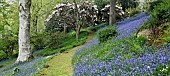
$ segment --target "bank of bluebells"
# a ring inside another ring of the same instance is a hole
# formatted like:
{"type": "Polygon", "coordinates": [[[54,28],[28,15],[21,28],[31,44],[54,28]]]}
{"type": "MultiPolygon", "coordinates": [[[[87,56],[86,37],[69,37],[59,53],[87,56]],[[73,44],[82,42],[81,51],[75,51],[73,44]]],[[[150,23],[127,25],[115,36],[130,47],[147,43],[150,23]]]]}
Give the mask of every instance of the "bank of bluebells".
{"type": "Polygon", "coordinates": [[[43,65],[45,65],[46,61],[45,62],[45,57],[39,57],[35,59],[34,60],[22,63],[14,64],[12,64],[3,68],[0,69],[0,76],[32,76],[36,74],[34,73],[37,73],[42,67],[43,69],[43,65]]]}
{"type": "MultiPolygon", "coordinates": [[[[73,56],[74,71],[73,76],[84,76],[82,75],[89,76],[133,76],[140,75],[138,76],[153,75],[161,75],[170,69],[169,67],[170,57],[170,45],[166,44],[160,48],[153,47],[145,45],[137,47],[134,52],[129,50],[133,48],[130,43],[127,42],[128,39],[130,42],[134,42],[133,39],[132,35],[137,32],[137,29],[141,26],[143,22],[147,21],[150,16],[148,16],[144,13],[142,13],[137,16],[132,18],[128,18],[124,20],[119,22],[116,24],[117,28],[118,35],[114,40],[106,43],[100,44],[99,45],[96,38],[95,38],[89,43],[82,48],[76,51],[76,53],[74,57],[73,56]],[[106,50],[102,50],[104,54],[103,56],[100,52],[104,47],[105,49],[106,50]],[[161,66],[165,66],[167,67],[159,68],[159,67],[161,66]],[[135,53],[139,51],[142,51],[139,53],[135,53]],[[109,51],[104,51],[107,50],[109,51]]],[[[135,48],[136,44],[134,47],[135,48]]]]}

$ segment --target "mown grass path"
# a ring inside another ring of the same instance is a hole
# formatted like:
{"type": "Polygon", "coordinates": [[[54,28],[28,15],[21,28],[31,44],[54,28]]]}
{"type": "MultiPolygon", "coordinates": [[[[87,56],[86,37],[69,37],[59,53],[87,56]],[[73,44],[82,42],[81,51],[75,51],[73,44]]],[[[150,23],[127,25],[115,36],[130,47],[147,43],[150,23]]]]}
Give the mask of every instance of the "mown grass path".
{"type": "MultiPolygon", "coordinates": [[[[80,46],[75,47],[68,51],[60,54],[54,57],[46,63],[50,66],[47,68],[41,69],[43,70],[39,72],[38,75],[39,76],[72,76],[73,73],[72,58],[74,55],[76,50],[82,47],[84,45],[80,45],[80,46]]],[[[94,38],[95,34],[94,32],[89,32],[89,36],[88,36],[85,44],[89,42],[94,38]]]]}

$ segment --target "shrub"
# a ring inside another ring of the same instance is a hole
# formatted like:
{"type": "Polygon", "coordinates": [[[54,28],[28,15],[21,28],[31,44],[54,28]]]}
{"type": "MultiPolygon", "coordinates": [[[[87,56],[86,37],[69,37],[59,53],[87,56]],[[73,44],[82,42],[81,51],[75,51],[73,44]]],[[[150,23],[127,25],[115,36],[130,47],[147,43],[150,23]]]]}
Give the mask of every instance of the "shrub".
{"type": "Polygon", "coordinates": [[[106,27],[108,24],[107,23],[104,23],[100,24],[96,26],[91,26],[86,29],[93,31],[97,31],[102,28],[106,27]]]}
{"type": "Polygon", "coordinates": [[[46,48],[50,48],[55,49],[60,47],[60,43],[61,45],[64,41],[65,43],[65,38],[66,38],[64,33],[62,32],[54,32],[56,33],[51,33],[47,35],[47,38],[45,44],[46,44],[46,48]]]}
{"type": "Polygon", "coordinates": [[[160,23],[164,23],[170,21],[170,2],[168,0],[164,0],[164,1],[159,2],[151,6],[150,8],[153,8],[153,10],[150,10],[151,17],[148,22],[143,25],[140,29],[140,30],[145,29],[152,28],[157,27],[155,26],[162,24],[160,23]]]}
{"type": "Polygon", "coordinates": [[[149,11],[151,11],[155,8],[153,7],[160,5],[158,4],[162,2],[162,0],[157,0],[159,1],[156,1],[149,3],[150,7],[149,6],[149,11]]]}
{"type": "Polygon", "coordinates": [[[6,58],[7,58],[7,56],[5,52],[1,50],[0,51],[0,60],[2,60],[6,58]]]}
{"type": "Polygon", "coordinates": [[[157,6],[156,5],[153,11],[151,11],[151,15],[155,18],[157,18],[159,21],[159,23],[163,23],[169,21],[170,19],[170,10],[169,12],[170,4],[168,1],[168,0],[166,0],[164,1],[157,6]]]}
{"type": "Polygon", "coordinates": [[[42,56],[46,56],[58,53],[60,52],[61,53],[68,50],[69,49],[75,47],[84,43],[85,43],[88,33],[87,31],[81,31],[80,33],[80,37],[78,41],[77,41],[75,37],[76,33],[75,32],[71,32],[64,36],[64,34],[60,32],[54,34],[53,32],[54,35],[48,35],[48,38],[46,40],[47,44],[46,42],[46,48],[41,51],[41,52],[34,54],[34,56],[40,56],[38,55],[42,56]],[[49,38],[51,37],[55,37],[53,36],[57,36],[57,37],[54,38],[49,38]],[[58,37],[58,35],[59,36],[61,37],[58,37]]]}
{"type": "Polygon", "coordinates": [[[116,31],[115,26],[111,26],[101,29],[97,32],[97,36],[98,40],[100,43],[103,42],[108,41],[106,40],[114,37],[112,36],[116,36],[117,32],[116,31]]]}
{"type": "Polygon", "coordinates": [[[35,33],[31,35],[31,44],[34,52],[34,50],[36,50],[43,49],[45,46],[45,42],[47,39],[46,35],[47,37],[47,33],[45,32],[38,32],[40,33],[35,33]]]}
{"type": "Polygon", "coordinates": [[[129,8],[136,8],[139,4],[138,0],[117,0],[118,4],[120,4],[123,10],[125,10],[129,8]]]}
{"type": "Polygon", "coordinates": [[[145,37],[141,36],[140,36],[136,38],[135,41],[135,42],[141,46],[142,46],[146,43],[147,39],[145,37]]]}
{"type": "Polygon", "coordinates": [[[12,35],[12,32],[11,34],[7,33],[9,34],[6,33],[6,34],[1,35],[4,37],[0,38],[0,50],[4,52],[3,54],[6,54],[6,57],[9,58],[13,56],[13,52],[14,50],[18,50],[18,38],[17,37],[12,35]]]}
{"type": "Polygon", "coordinates": [[[140,13],[142,11],[140,9],[136,8],[129,8],[125,11],[127,12],[127,16],[131,17],[140,13]]]}

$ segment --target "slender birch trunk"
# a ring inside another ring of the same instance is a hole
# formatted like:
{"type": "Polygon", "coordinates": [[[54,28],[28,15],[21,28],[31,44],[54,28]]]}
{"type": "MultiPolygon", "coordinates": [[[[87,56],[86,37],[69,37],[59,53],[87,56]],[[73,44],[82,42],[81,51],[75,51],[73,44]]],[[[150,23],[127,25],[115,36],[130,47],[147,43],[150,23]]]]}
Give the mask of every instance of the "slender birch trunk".
{"type": "Polygon", "coordinates": [[[16,61],[17,62],[15,63],[22,62],[29,60],[30,56],[31,58],[30,40],[30,12],[31,0],[19,0],[19,41],[18,39],[19,43],[19,53],[18,57],[16,61]]]}

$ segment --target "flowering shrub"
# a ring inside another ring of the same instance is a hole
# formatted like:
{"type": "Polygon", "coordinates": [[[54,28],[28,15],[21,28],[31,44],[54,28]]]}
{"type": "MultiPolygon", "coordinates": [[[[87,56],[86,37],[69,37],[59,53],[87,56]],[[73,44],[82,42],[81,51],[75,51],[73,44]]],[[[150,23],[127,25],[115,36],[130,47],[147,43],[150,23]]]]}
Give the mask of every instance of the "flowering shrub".
{"type": "Polygon", "coordinates": [[[108,27],[101,29],[97,32],[97,37],[100,43],[105,41],[109,39],[110,38],[111,38],[116,35],[116,31],[115,26],[111,26],[109,27],[108,27]]]}
{"type": "MultiPolygon", "coordinates": [[[[140,75],[138,76],[153,75],[166,75],[161,72],[156,72],[160,65],[165,66],[169,66],[170,58],[170,53],[169,48],[170,50],[170,45],[168,44],[165,45],[160,48],[159,48],[148,46],[142,43],[144,42],[140,43],[138,41],[138,39],[134,39],[133,34],[137,32],[137,30],[142,24],[144,22],[150,17],[143,13],[141,13],[141,14],[128,20],[121,21],[117,23],[117,29],[118,35],[115,39],[107,41],[107,43],[97,44],[98,43],[96,38],[89,43],[78,50],[77,50],[75,55],[73,59],[74,71],[74,72],[73,76],[83,76],[81,75],[90,76],[108,76],[106,75],[115,76],[133,76],[140,75]]],[[[143,40],[142,38],[139,40],[143,40]]]]}
{"type": "Polygon", "coordinates": [[[78,15],[79,25],[81,25],[81,27],[87,25],[94,25],[94,22],[96,18],[97,10],[98,10],[96,5],[94,5],[91,3],[87,1],[82,1],[78,4],[77,5],[77,9],[74,8],[76,8],[74,3],[63,3],[56,5],[57,6],[53,9],[55,9],[52,14],[48,16],[48,17],[45,21],[45,23],[47,31],[57,31],[55,30],[63,31],[65,26],[70,30],[70,29],[74,29],[76,28],[75,23],[77,21],[75,21],[77,18],[75,16],[76,11],[78,15]]]}

